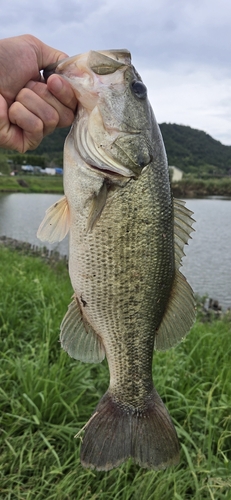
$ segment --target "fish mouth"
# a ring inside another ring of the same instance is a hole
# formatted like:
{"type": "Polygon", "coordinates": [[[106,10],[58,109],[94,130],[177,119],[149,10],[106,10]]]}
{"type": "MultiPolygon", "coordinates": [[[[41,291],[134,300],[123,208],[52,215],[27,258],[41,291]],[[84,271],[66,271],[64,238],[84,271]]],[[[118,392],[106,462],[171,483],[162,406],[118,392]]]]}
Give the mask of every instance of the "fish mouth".
{"type": "Polygon", "coordinates": [[[103,100],[102,95],[106,87],[111,90],[116,89],[117,93],[124,92],[124,88],[127,83],[126,74],[127,69],[131,64],[131,53],[125,49],[116,50],[92,51],[64,59],[52,64],[45,68],[43,73],[45,81],[54,73],[63,77],[70,83],[76,95],[78,102],[77,118],[75,122],[74,141],[75,148],[85,165],[99,174],[108,178],[138,178],[143,168],[150,160],[149,152],[140,152],[140,130],[133,128],[133,124],[128,124],[121,126],[121,116],[112,119],[109,112],[104,115],[101,110],[103,100]],[[134,155],[129,151],[133,148],[133,143],[135,148],[134,155]]]}
{"type": "Polygon", "coordinates": [[[110,49],[112,50],[92,51],[87,52],[89,53],[75,55],[75,56],[65,58],[58,61],[47,66],[43,71],[43,75],[45,83],[50,76],[55,73],[61,74],[64,72],[66,73],[68,67],[75,65],[77,70],[81,71],[87,68],[91,71],[97,75],[105,75],[113,73],[123,66],[131,65],[131,56],[130,52],[126,49],[110,49]]]}

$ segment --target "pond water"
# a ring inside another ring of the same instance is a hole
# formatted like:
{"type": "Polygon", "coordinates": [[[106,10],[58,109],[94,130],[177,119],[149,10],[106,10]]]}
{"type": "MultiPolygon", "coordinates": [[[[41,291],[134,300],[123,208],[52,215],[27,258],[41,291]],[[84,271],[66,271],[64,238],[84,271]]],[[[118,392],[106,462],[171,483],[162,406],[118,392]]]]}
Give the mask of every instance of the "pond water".
{"type": "MultiPolygon", "coordinates": [[[[192,238],[185,250],[186,256],[183,260],[182,270],[196,293],[208,296],[219,301],[223,308],[231,307],[231,200],[213,197],[204,199],[191,199],[187,200],[186,206],[193,211],[196,222],[194,226],[195,230],[192,234],[192,238]]],[[[61,195],[43,194],[31,194],[14,193],[10,194],[0,194],[0,236],[5,235],[9,237],[28,242],[34,245],[45,246],[36,236],[37,229],[45,214],[45,210],[59,199],[61,195]]],[[[61,243],[52,245],[46,244],[49,249],[55,249],[64,255],[68,255],[68,236],[61,243]]]]}

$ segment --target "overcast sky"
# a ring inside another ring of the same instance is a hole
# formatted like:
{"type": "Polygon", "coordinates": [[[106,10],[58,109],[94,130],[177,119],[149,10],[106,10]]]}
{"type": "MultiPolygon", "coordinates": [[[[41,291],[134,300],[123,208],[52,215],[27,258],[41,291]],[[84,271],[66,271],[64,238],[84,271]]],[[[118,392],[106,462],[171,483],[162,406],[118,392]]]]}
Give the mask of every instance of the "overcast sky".
{"type": "Polygon", "coordinates": [[[154,112],[159,123],[166,122],[186,125],[203,130],[224,144],[231,145],[231,66],[230,62],[231,46],[231,0],[40,0],[36,2],[29,0],[0,0],[0,14],[1,38],[27,33],[35,35],[46,43],[72,55],[93,49],[126,48],[131,51],[134,64],[148,88],[149,96],[154,112]]]}

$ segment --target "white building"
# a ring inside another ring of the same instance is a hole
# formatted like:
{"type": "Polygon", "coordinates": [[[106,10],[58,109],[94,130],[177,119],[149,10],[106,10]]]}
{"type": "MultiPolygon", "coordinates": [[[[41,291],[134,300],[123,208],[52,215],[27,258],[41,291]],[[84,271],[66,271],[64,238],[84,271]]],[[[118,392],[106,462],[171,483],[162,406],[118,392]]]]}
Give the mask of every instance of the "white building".
{"type": "Polygon", "coordinates": [[[172,183],[173,182],[181,181],[183,176],[183,171],[178,168],[174,166],[169,166],[172,183]]]}

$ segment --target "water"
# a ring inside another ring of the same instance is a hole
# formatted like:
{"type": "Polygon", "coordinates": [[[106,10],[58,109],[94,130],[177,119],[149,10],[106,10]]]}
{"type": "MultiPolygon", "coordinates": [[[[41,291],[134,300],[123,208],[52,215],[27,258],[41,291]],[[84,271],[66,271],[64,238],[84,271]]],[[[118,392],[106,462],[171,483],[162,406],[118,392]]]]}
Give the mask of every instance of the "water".
{"type": "Polygon", "coordinates": [[[182,270],[196,293],[200,295],[207,295],[218,300],[224,308],[231,307],[231,199],[212,198],[187,200],[187,207],[194,212],[193,216],[196,220],[194,226],[195,232],[191,234],[192,238],[185,252],[186,256],[183,260],[183,266],[182,270]]]}
{"type": "Polygon", "coordinates": [[[68,255],[68,236],[61,243],[52,244],[41,242],[36,236],[39,225],[43,219],[46,211],[51,205],[61,198],[61,196],[57,194],[25,194],[21,193],[3,194],[0,193],[0,236],[4,235],[13,238],[33,244],[41,247],[45,246],[51,249],[59,251],[62,255],[68,255]]]}
{"type": "MultiPolygon", "coordinates": [[[[231,307],[231,200],[214,198],[207,199],[193,199],[187,200],[187,207],[193,211],[196,222],[194,226],[195,230],[189,243],[185,250],[186,256],[183,260],[182,270],[196,293],[217,299],[224,308],[231,307]]],[[[45,210],[59,199],[61,195],[43,194],[28,194],[17,193],[13,194],[0,194],[0,236],[5,235],[19,240],[26,241],[34,245],[45,246],[36,236],[37,229],[44,216],[45,210]]],[[[52,245],[46,244],[49,249],[55,249],[64,255],[68,255],[68,236],[61,243],[52,245]]]]}

